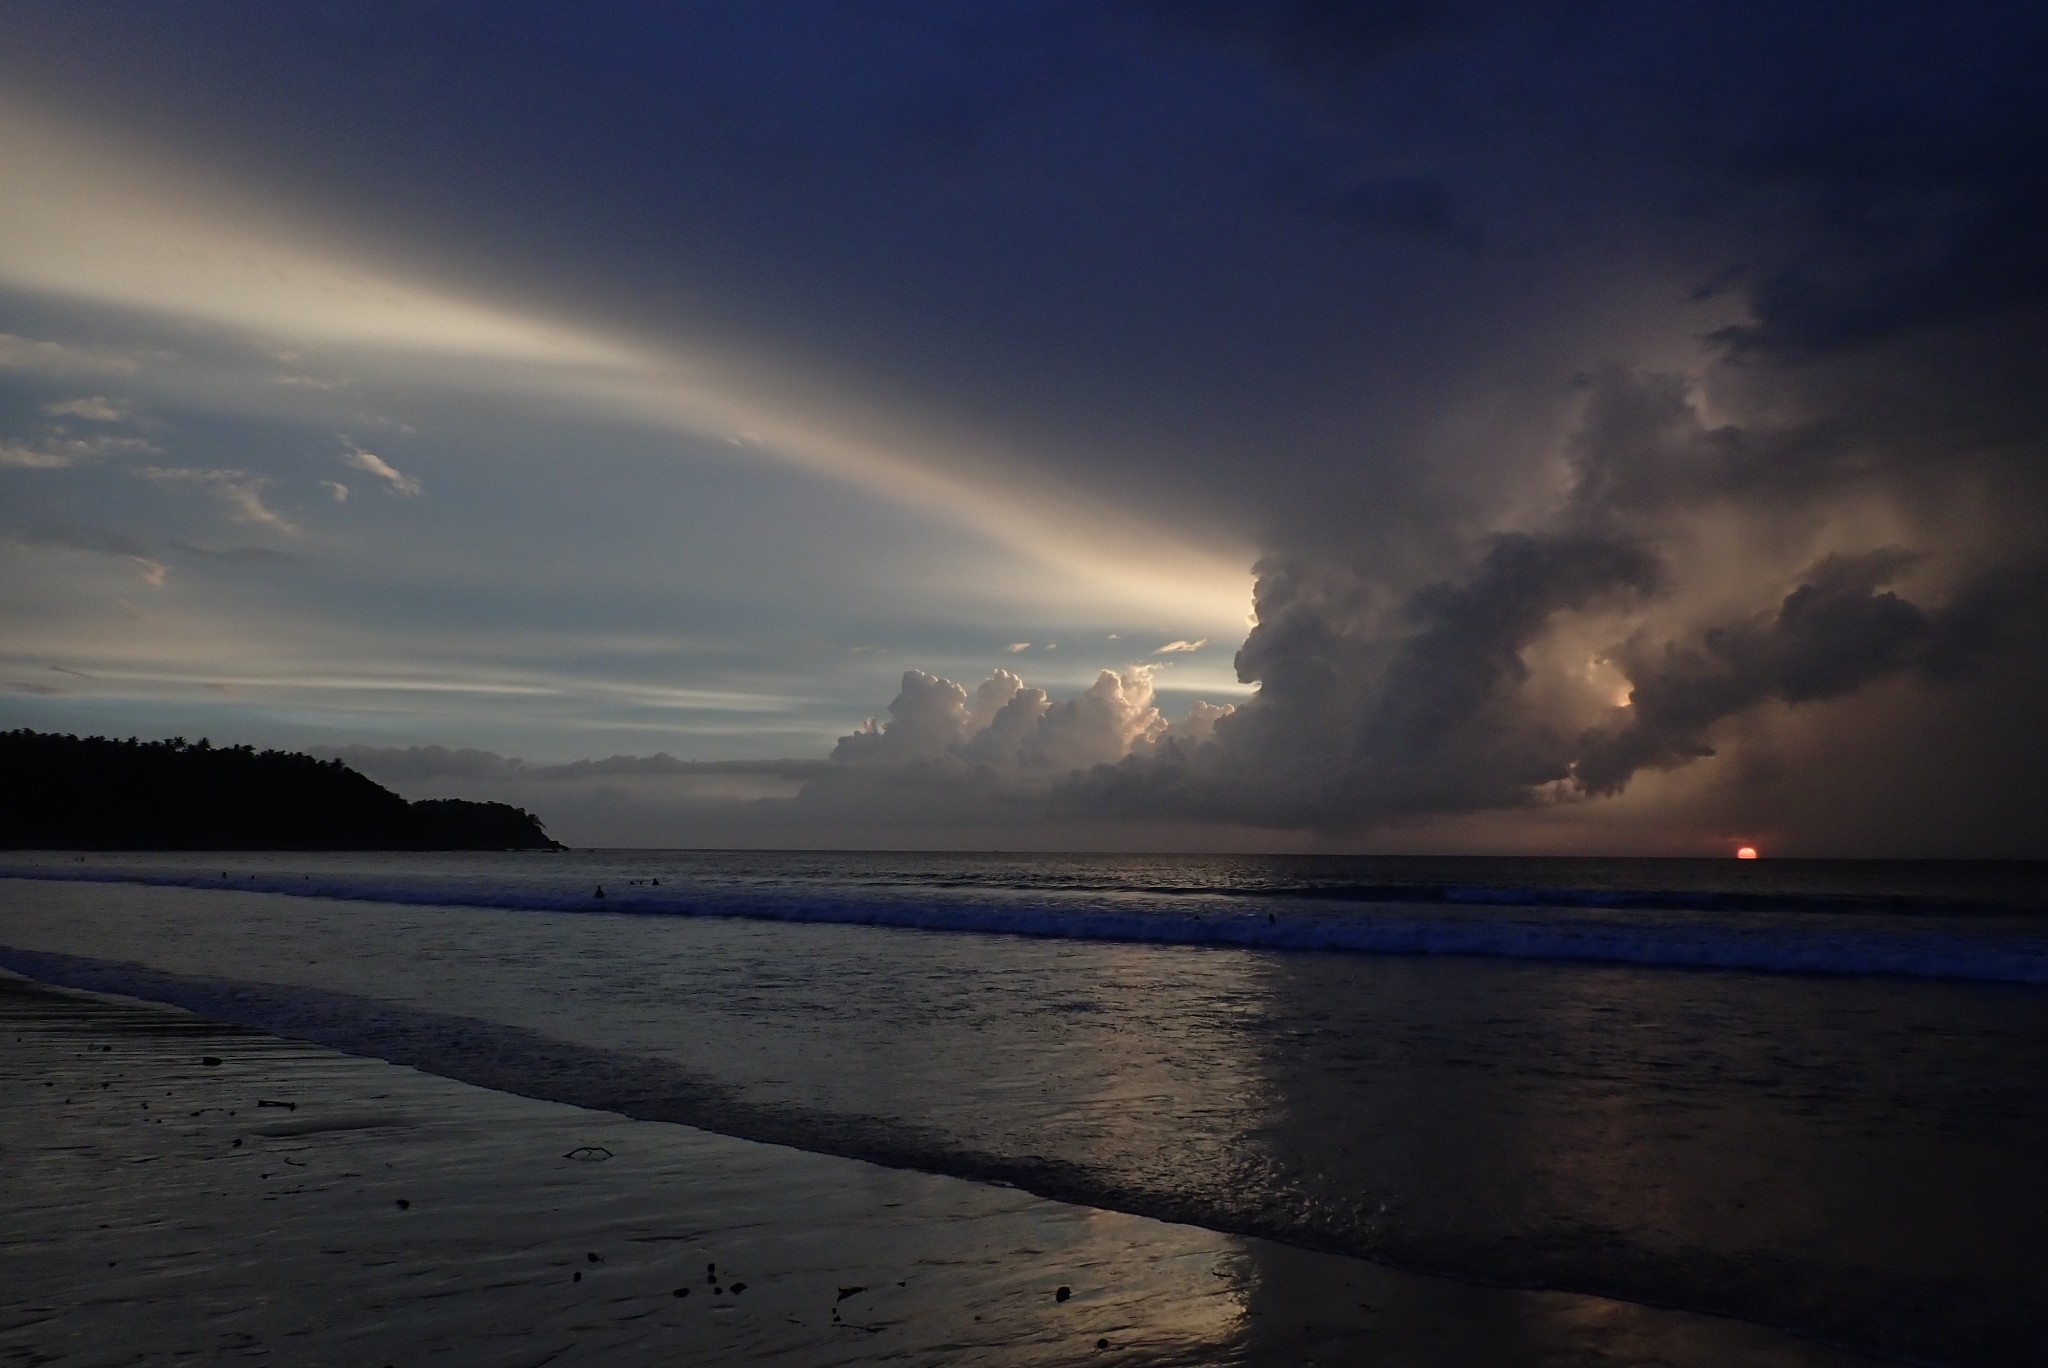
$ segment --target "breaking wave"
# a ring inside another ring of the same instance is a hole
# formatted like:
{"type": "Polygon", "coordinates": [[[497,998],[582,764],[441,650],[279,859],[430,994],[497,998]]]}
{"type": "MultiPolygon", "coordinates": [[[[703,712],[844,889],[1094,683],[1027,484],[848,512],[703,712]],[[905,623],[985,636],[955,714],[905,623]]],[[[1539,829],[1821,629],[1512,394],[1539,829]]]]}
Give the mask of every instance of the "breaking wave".
{"type": "Polygon", "coordinates": [[[1899,977],[2048,986],[2048,936],[2013,909],[1950,928],[1939,917],[1801,917],[1800,911],[1872,912],[1868,899],[1741,897],[1715,893],[1360,885],[1266,891],[1123,888],[1101,891],[923,885],[848,887],[838,895],[819,885],[659,884],[643,878],[608,890],[567,886],[559,875],[514,878],[262,873],[215,877],[191,872],[41,866],[0,868],[0,877],[124,883],[428,906],[461,906],[562,914],[730,918],[972,934],[1311,953],[1486,957],[1788,974],[1899,977]]]}

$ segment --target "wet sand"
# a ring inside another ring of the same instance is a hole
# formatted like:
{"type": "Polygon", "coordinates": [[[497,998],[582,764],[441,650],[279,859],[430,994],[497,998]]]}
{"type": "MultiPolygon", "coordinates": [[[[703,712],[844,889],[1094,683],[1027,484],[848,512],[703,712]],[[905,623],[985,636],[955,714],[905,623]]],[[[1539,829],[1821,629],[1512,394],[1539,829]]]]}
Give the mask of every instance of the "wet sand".
{"type": "Polygon", "coordinates": [[[80,1364],[231,1360],[302,1364],[987,1363],[1518,1365],[1848,1365],[1872,1361],[1734,1322],[1561,1293],[1499,1291],[1399,1273],[1359,1261],[1032,1197],[1015,1190],[881,1167],[489,1091],[382,1062],[213,1023],[164,1006],[47,987],[0,976],[0,1162],[6,1174],[0,1254],[0,1362],[80,1364]]]}

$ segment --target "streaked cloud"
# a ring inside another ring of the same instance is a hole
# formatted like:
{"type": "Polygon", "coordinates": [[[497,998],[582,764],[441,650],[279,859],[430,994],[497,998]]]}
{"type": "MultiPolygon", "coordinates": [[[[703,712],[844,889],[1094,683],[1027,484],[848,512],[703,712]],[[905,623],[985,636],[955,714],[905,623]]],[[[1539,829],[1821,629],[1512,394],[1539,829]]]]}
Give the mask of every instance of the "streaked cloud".
{"type": "Polygon", "coordinates": [[[553,695],[559,691],[548,685],[484,680],[348,674],[253,675],[143,670],[101,666],[92,671],[89,677],[102,683],[166,685],[218,689],[225,685],[239,691],[272,690],[347,693],[410,693],[530,697],[553,695]]]}
{"type": "Polygon", "coordinates": [[[86,396],[43,405],[43,412],[55,417],[67,417],[97,422],[122,422],[131,416],[132,410],[127,404],[104,396],[86,396]]]}
{"type": "Polygon", "coordinates": [[[449,748],[441,746],[389,747],[350,745],[318,749],[320,755],[335,758],[387,782],[412,783],[451,779],[500,780],[515,778],[560,782],[607,778],[663,778],[713,776],[739,776],[802,780],[817,777],[829,771],[831,761],[787,759],[720,761],[686,761],[664,752],[638,756],[623,755],[559,764],[538,763],[474,748],[449,748]]]}
{"type": "Polygon", "coordinates": [[[19,469],[64,469],[89,461],[110,457],[160,455],[162,449],[144,439],[132,437],[99,436],[83,438],[60,434],[44,438],[30,445],[16,443],[0,444],[0,467],[19,469]]]}
{"type": "Polygon", "coordinates": [[[0,371],[60,375],[82,372],[132,373],[138,369],[138,358],[132,353],[107,348],[79,346],[0,332],[0,371]]]}
{"type": "MultiPolygon", "coordinates": [[[[284,218],[199,168],[14,105],[0,105],[0,181],[16,191],[0,201],[0,285],[280,339],[340,356],[362,377],[386,373],[463,390],[509,393],[678,434],[734,438],[751,454],[856,486],[871,495],[949,520],[1131,606],[1209,621],[1239,612],[1247,594],[1246,547],[1190,544],[1132,513],[1079,497],[1021,454],[896,413],[808,377],[720,351],[710,340],[653,345],[434,289],[326,244],[319,230],[284,218]]],[[[17,350],[32,357],[46,350],[30,342],[17,350]]]]}
{"type": "Polygon", "coordinates": [[[75,464],[79,456],[73,452],[9,444],[0,445],[0,467],[16,469],[62,469],[75,464]]]}
{"type": "Polygon", "coordinates": [[[268,477],[253,475],[243,470],[182,467],[143,466],[131,470],[136,476],[156,484],[171,486],[185,485],[204,489],[214,494],[226,507],[231,517],[240,522],[267,527],[289,535],[299,535],[302,529],[264,502],[264,491],[271,482],[268,477]]]}

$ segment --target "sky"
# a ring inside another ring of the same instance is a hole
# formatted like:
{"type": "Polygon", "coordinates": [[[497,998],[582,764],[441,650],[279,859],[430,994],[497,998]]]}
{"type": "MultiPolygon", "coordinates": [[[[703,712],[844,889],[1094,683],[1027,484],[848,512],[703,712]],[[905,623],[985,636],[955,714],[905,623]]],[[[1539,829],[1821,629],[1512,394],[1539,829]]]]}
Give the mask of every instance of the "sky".
{"type": "Polygon", "coordinates": [[[575,845],[1466,852],[2048,857],[2048,154],[2048,13],[2035,4],[1626,4],[1584,0],[1049,0],[588,4],[92,2],[0,9],[0,726],[278,746],[339,756],[409,796],[511,800],[575,845]]]}

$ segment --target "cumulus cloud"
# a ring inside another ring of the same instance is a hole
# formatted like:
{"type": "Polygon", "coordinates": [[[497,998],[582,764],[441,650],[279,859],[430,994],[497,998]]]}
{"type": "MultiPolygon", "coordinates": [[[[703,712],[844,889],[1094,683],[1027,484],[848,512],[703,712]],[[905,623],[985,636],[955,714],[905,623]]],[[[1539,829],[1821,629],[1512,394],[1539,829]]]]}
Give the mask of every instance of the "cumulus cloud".
{"type": "Polygon", "coordinates": [[[1198,702],[1184,723],[1170,724],[1156,704],[1153,669],[1139,664],[1120,671],[1103,670],[1086,690],[1060,702],[1008,670],[996,670],[970,695],[960,684],[922,671],[907,671],[885,718],[875,718],[840,739],[831,756],[831,767],[814,777],[836,781],[856,772],[889,772],[894,783],[919,774],[955,783],[971,780],[995,787],[1045,794],[1077,773],[1155,751],[1171,737],[1206,738],[1226,709],[1198,702]]]}
{"type": "Polygon", "coordinates": [[[323,479],[319,482],[322,488],[326,489],[336,503],[344,503],[348,501],[350,494],[350,488],[346,484],[336,481],[323,479]]]}
{"type": "Polygon", "coordinates": [[[346,443],[348,450],[343,459],[344,463],[383,481],[389,492],[406,497],[417,497],[422,491],[421,484],[416,478],[403,474],[380,456],[352,443],[346,443]]]}

